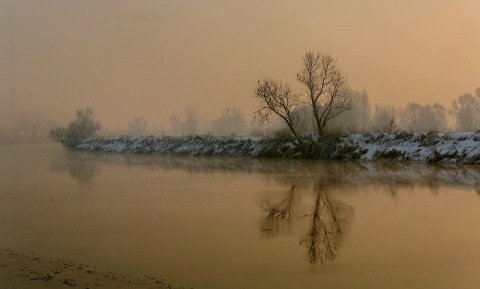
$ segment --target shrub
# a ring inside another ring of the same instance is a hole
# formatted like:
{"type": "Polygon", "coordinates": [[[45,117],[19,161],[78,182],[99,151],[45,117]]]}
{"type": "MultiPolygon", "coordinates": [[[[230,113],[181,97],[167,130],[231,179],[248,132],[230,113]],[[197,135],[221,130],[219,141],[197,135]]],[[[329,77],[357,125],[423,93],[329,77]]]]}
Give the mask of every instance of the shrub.
{"type": "Polygon", "coordinates": [[[68,124],[66,128],[62,127],[58,127],[51,130],[50,131],[48,136],[56,141],[60,143],[65,147],[69,149],[73,149],[77,147],[82,141],[88,138],[95,136],[96,132],[100,129],[101,125],[99,122],[95,121],[93,117],[94,113],[91,108],[87,108],[84,110],[76,110],[76,119],[68,124]]]}

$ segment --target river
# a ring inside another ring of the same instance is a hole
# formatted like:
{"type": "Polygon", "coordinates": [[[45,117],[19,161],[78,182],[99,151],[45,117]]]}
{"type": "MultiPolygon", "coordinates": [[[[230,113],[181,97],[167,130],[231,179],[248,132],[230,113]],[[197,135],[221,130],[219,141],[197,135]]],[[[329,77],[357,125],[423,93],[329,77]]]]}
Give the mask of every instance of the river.
{"type": "Polygon", "coordinates": [[[174,157],[151,155],[128,155],[67,151],[55,145],[23,145],[19,146],[0,146],[0,247],[31,250],[53,257],[57,256],[127,274],[151,274],[161,276],[176,284],[198,288],[478,288],[480,279],[480,166],[445,167],[420,163],[303,161],[299,160],[265,160],[238,158],[174,157]]]}

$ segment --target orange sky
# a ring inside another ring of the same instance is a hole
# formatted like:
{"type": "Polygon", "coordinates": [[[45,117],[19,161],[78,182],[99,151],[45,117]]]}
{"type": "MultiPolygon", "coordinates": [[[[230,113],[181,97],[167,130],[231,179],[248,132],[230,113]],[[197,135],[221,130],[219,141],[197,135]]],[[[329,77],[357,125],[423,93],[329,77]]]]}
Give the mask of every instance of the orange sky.
{"type": "Polygon", "coordinates": [[[308,49],[328,52],[337,58],[353,89],[367,91],[372,103],[403,105],[412,100],[423,104],[437,102],[448,106],[453,99],[466,92],[473,93],[480,83],[480,0],[406,1],[365,0],[361,1],[325,0],[228,1],[222,0],[185,1],[149,0],[89,0],[75,1],[53,0],[0,0],[0,126],[8,122],[11,104],[9,90],[11,75],[15,81],[15,117],[22,117],[26,114],[47,116],[59,123],[72,118],[75,109],[91,105],[106,128],[126,127],[129,119],[144,115],[150,125],[168,126],[168,118],[172,113],[182,114],[186,105],[197,107],[203,118],[214,119],[228,106],[240,107],[246,115],[254,110],[252,91],[258,79],[267,77],[294,82],[303,55],[308,49]]]}

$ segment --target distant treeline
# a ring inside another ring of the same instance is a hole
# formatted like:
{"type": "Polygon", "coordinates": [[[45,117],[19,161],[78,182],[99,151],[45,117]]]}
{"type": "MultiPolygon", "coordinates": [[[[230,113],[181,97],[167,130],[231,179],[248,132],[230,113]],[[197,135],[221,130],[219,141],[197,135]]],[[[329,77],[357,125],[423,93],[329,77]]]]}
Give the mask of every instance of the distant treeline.
{"type": "MultiPolygon", "coordinates": [[[[473,132],[480,129],[480,88],[478,88],[474,95],[469,93],[463,94],[453,101],[449,108],[437,103],[424,105],[414,102],[410,102],[401,108],[390,105],[378,105],[371,107],[367,91],[349,91],[352,102],[352,109],[346,111],[334,118],[327,124],[326,132],[345,134],[382,132],[391,133],[400,131],[415,132],[473,132]]],[[[290,134],[279,120],[263,126],[255,122],[250,122],[239,108],[226,108],[219,117],[211,121],[207,121],[202,118],[198,111],[191,107],[187,107],[183,117],[177,114],[170,115],[170,129],[164,131],[164,135],[179,136],[198,135],[239,136],[250,135],[254,136],[265,135],[275,135],[290,134]]],[[[314,119],[308,109],[304,109],[301,114],[300,127],[302,134],[315,133],[314,119]]],[[[129,130],[128,136],[140,136],[139,131],[129,130]]]]}
{"type": "MultiPolygon", "coordinates": [[[[466,93],[453,100],[449,108],[437,103],[424,105],[414,102],[410,102],[404,106],[398,107],[387,105],[370,105],[369,97],[366,91],[359,91],[349,90],[353,108],[344,112],[333,119],[327,124],[326,131],[343,134],[377,132],[385,132],[389,133],[401,131],[414,132],[473,132],[480,129],[480,88],[477,88],[474,94],[466,93]]],[[[264,135],[283,136],[289,133],[284,124],[278,120],[267,124],[261,124],[252,120],[251,116],[247,116],[237,107],[226,107],[219,116],[210,120],[206,119],[194,107],[186,107],[183,114],[171,114],[167,128],[159,129],[150,129],[146,117],[139,116],[128,120],[127,129],[113,132],[106,130],[100,131],[100,135],[114,135],[145,136],[149,135],[164,136],[213,135],[220,136],[260,136],[264,135]]],[[[54,122],[44,118],[40,119],[31,119],[25,118],[17,121],[8,127],[0,127],[0,144],[31,143],[45,143],[50,141],[47,136],[50,129],[55,126],[54,122]]],[[[314,120],[306,108],[301,114],[301,131],[306,134],[314,132],[314,120]]]]}

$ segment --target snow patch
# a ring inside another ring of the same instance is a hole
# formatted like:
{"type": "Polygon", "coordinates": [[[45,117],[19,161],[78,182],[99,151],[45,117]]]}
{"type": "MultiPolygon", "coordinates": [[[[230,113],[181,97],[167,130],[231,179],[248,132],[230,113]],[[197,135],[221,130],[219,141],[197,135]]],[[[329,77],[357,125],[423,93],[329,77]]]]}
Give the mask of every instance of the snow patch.
{"type": "MultiPolygon", "coordinates": [[[[319,158],[329,159],[362,160],[368,161],[380,159],[403,160],[429,162],[463,163],[480,164],[480,133],[462,133],[440,134],[410,133],[403,132],[395,134],[380,133],[360,134],[355,134],[339,139],[334,145],[333,149],[325,150],[325,146],[332,146],[331,142],[319,140],[315,144],[319,158]]],[[[169,155],[207,156],[226,156],[259,158],[257,157],[297,158],[302,156],[297,146],[291,141],[283,141],[261,137],[228,137],[191,136],[187,137],[147,137],[143,138],[137,137],[116,137],[87,139],[76,148],[80,150],[122,153],[151,153],[169,155]]]]}

